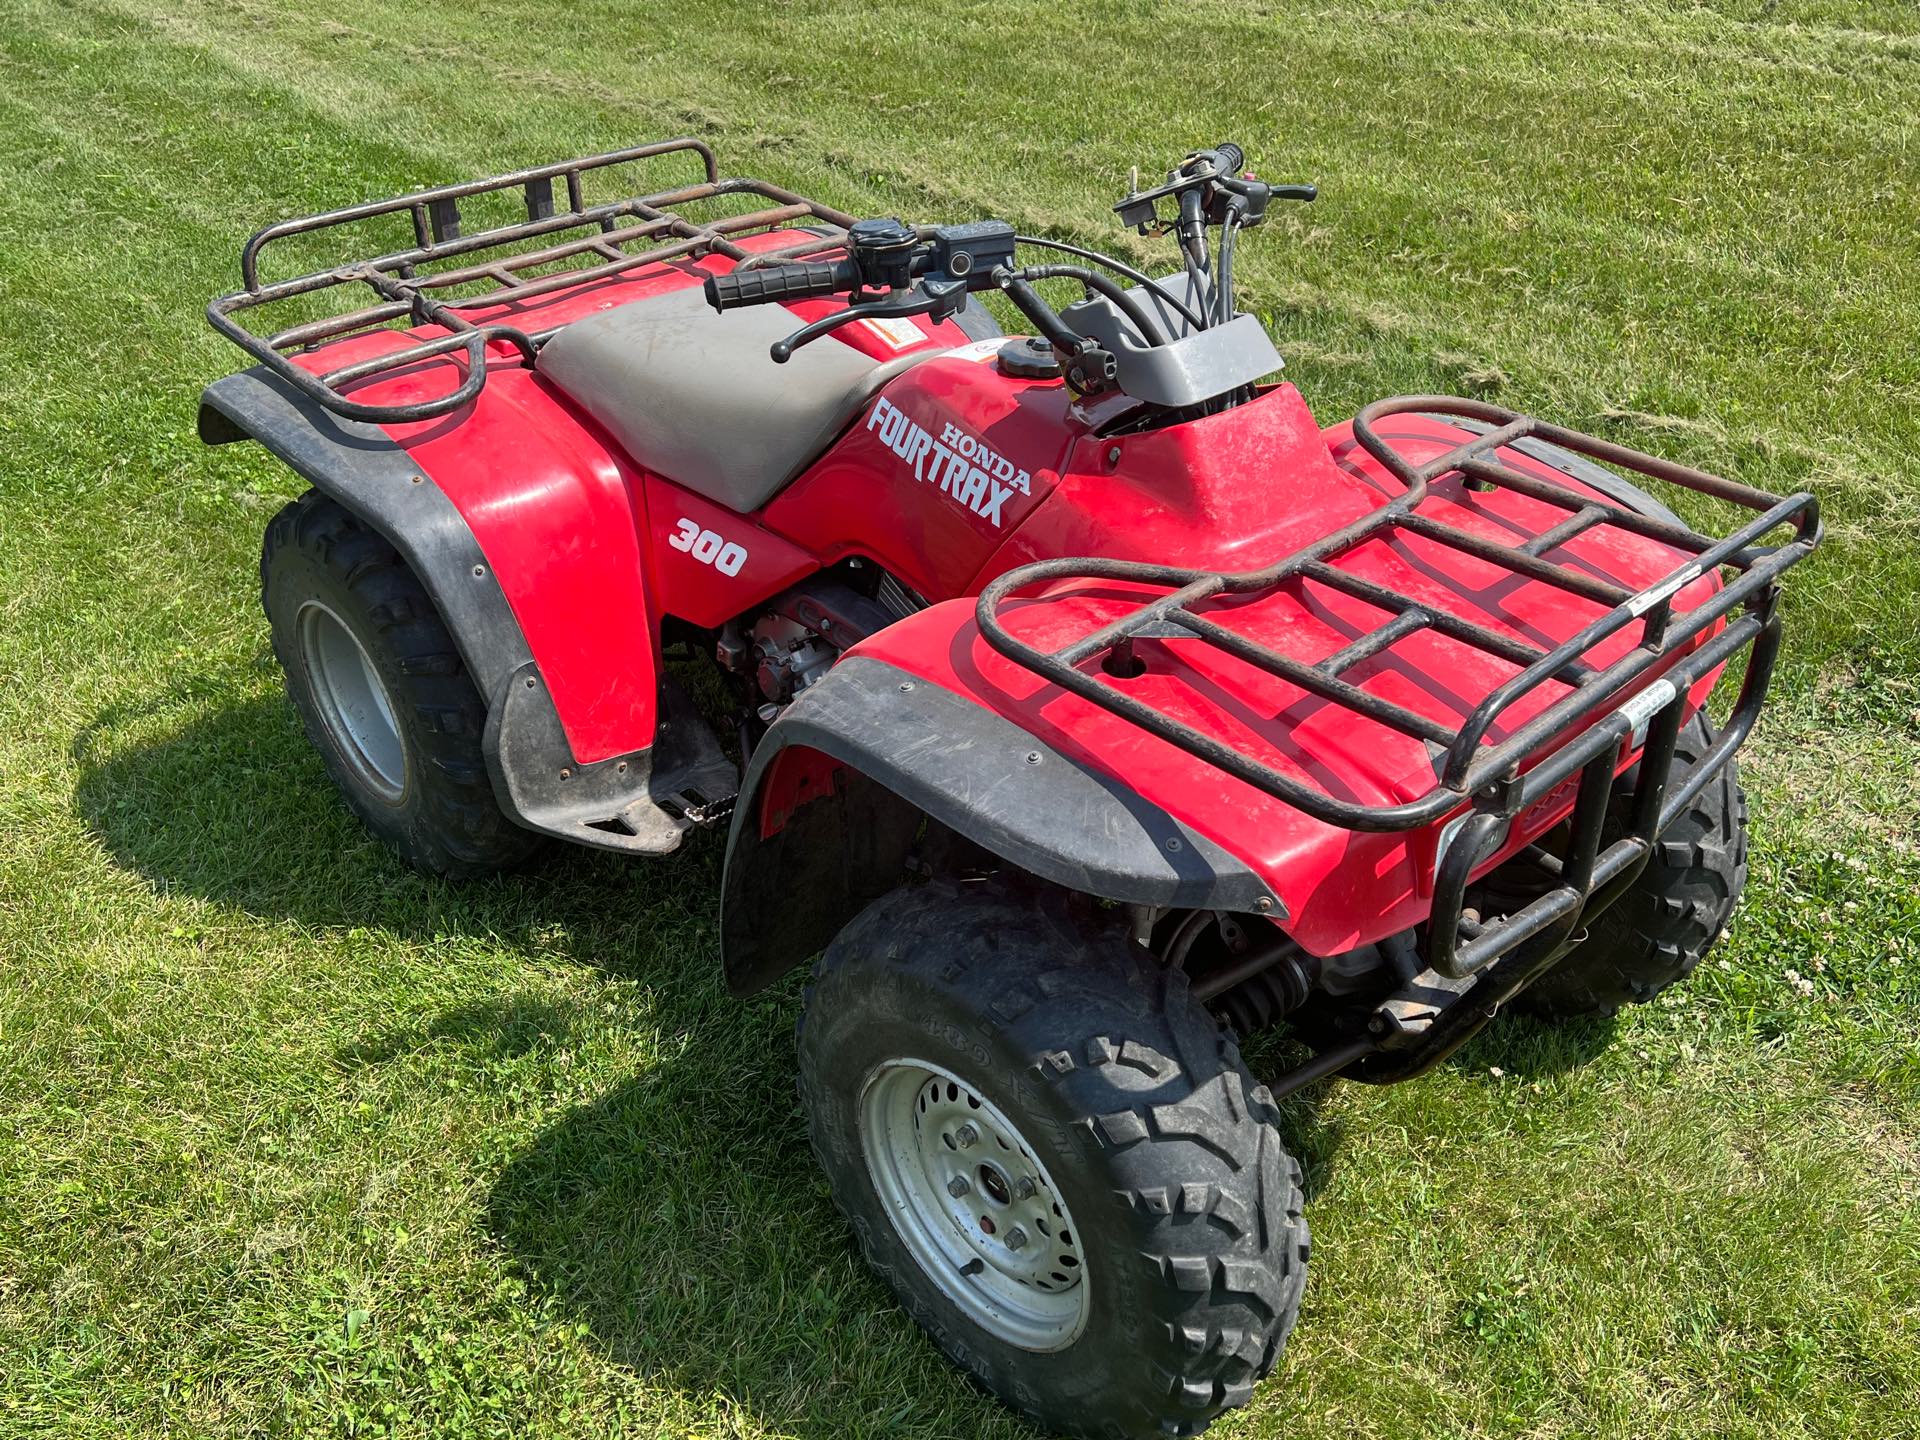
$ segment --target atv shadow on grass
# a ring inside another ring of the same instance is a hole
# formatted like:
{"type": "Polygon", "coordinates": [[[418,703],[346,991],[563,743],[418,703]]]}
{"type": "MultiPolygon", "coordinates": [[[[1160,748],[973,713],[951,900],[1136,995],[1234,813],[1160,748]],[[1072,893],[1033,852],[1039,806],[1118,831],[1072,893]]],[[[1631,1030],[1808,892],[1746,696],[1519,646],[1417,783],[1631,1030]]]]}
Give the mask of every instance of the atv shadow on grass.
{"type": "Polygon", "coordinates": [[[627,857],[585,850],[545,851],[516,872],[479,881],[450,882],[411,870],[365,831],[339,798],[287,702],[276,693],[235,702],[228,687],[179,687],[144,704],[106,710],[74,738],[70,751],[78,775],[74,805],[116,863],[142,876],[157,892],[192,895],[263,917],[282,917],[315,927],[377,926],[405,938],[458,934],[498,937],[513,945],[564,935],[569,957],[621,974],[646,963],[631,935],[707,915],[718,889],[723,836],[696,833],[676,856],[642,867],[627,857]]]}
{"type": "Polygon", "coordinates": [[[867,1273],[817,1173],[795,1098],[790,1058],[774,1051],[788,1033],[784,1023],[761,1057],[739,1057],[723,1083],[712,1083],[728,1063],[660,1067],[567,1114],[503,1169],[487,1200],[487,1224],[533,1288],[580,1322],[611,1361],[702,1404],[750,1413],[748,1429],[804,1436],[1025,1434],[1011,1417],[989,1406],[910,1323],[881,1284],[867,1273]],[[893,1399],[875,1414],[875,1385],[893,1399]]]}
{"type": "MultiPolygon", "coordinates": [[[[376,926],[407,939],[462,934],[645,983],[633,1014],[587,1016],[527,992],[454,1007],[428,1023],[372,1034],[337,1055],[345,1068],[431,1067],[448,1052],[472,1061],[476,1074],[544,1068],[545,1054],[585,1042],[590,1024],[642,1027],[662,1041],[646,1069],[551,1123],[486,1179],[485,1228],[539,1297],[576,1321],[614,1363],[710,1412],[713,1405],[749,1412],[763,1428],[808,1436],[1023,1434],[1018,1421],[987,1405],[912,1325],[861,1262],[811,1157],[795,1093],[791,1038],[799,976],[744,1005],[724,1001],[711,914],[722,854],[716,836],[697,836],[666,865],[590,853],[553,855],[521,874],[455,886],[408,870],[363,831],[335,794],[285,701],[273,693],[234,703],[230,688],[175,691],[139,708],[106,712],[74,740],[77,809],[114,859],[156,888],[318,928],[376,926]],[[876,1382],[898,1397],[881,1415],[872,1409],[876,1382]]],[[[1536,1075],[1579,1064],[1605,1045],[1603,1026],[1551,1031],[1526,1021],[1495,1026],[1450,1064],[1536,1075]]],[[[1304,1169],[1308,1196],[1331,1185],[1344,1133],[1339,1111],[1320,1086],[1284,1102],[1281,1129],[1304,1169]]],[[[1271,1081],[1300,1058],[1297,1046],[1262,1036],[1247,1047],[1255,1075],[1271,1081]]]]}

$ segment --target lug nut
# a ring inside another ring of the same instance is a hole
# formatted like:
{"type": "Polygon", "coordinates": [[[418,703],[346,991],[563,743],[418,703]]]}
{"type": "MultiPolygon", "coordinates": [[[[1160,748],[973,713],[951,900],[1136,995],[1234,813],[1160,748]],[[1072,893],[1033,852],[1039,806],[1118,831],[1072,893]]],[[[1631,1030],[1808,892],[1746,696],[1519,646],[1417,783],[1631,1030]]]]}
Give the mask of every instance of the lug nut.
{"type": "Polygon", "coordinates": [[[1028,1241],[1028,1235],[1022,1227],[1016,1226],[1006,1234],[1005,1243],[1009,1250],[1017,1251],[1025,1246],[1028,1241]]]}
{"type": "Polygon", "coordinates": [[[1037,1190],[1036,1182],[1029,1176],[1023,1176],[1017,1182],[1014,1188],[1014,1195],[1016,1199],[1025,1200],[1032,1198],[1037,1190]]]}
{"type": "Polygon", "coordinates": [[[956,1175],[948,1182],[947,1191],[953,1198],[958,1198],[967,1194],[971,1187],[966,1178],[956,1175]]]}
{"type": "Polygon", "coordinates": [[[960,1148],[968,1148],[975,1144],[979,1138],[977,1130],[971,1122],[961,1124],[956,1130],[954,1137],[956,1145],[960,1148]]]}

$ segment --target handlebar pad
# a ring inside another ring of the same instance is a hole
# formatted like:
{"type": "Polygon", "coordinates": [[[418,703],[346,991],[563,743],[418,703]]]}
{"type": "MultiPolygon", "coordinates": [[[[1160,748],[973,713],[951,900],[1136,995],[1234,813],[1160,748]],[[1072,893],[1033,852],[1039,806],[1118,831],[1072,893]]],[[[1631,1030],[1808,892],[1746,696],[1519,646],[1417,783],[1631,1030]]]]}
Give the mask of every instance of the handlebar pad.
{"type": "Polygon", "coordinates": [[[706,300],[717,312],[748,305],[818,298],[858,287],[858,272],[849,260],[824,263],[794,263],[768,266],[709,277],[703,282],[706,300]]]}

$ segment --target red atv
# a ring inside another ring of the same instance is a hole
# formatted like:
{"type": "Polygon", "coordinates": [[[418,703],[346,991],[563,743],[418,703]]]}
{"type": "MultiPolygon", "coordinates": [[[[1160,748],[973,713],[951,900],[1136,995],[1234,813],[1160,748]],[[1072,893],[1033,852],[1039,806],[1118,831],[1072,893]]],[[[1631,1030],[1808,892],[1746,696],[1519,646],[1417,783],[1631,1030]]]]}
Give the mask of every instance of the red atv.
{"type": "Polygon", "coordinates": [[[263,228],[242,250],[244,289],[212,303],[211,322],[259,362],[206,388],[199,430],[208,443],[258,439],[315,487],[273,519],[262,555],[263,600],[292,699],[351,808],[411,863],[466,876],[522,861],[548,837],[656,856],[730,816],[721,922],[726,984],[745,995],[819,953],[799,1033],[799,1081],[815,1147],[864,1252],[948,1355],[1009,1404],[1049,1428],[1089,1436],[1198,1432],[1273,1367],[1300,1304],[1308,1252],[1298,1171],[1275,1128],[1276,1099],[1325,1076],[1391,1083],[1434,1067],[1508,1003],[1559,1020],[1645,1000],[1690,972],[1729,918],[1745,876],[1744,810],[1732,758],[1762,707],[1780,639],[1779,577],[1819,542],[1815,498],[1776,496],[1470,399],[1390,398],[1324,431],[1291,385],[1259,320],[1234,308],[1237,237],[1312,188],[1256,180],[1233,145],[1198,152],[1115,208],[1142,235],[1172,234],[1180,268],[1165,277],[991,220],[932,227],[854,218],[761,181],[720,178],[708,146],[685,138],[371,203],[263,228]],[[262,256],[386,227],[368,259],[270,280],[262,256]],[[1263,1085],[1247,1071],[1232,1035],[1284,1021],[1312,1057],[1263,1085]],[[704,177],[632,199],[626,166],[678,154],[704,177]],[[1666,482],[1727,531],[1702,534],[1624,476],[1666,482]],[[1004,338],[978,295],[1002,296],[1037,335],[1004,338]],[[703,712],[682,685],[700,655],[719,667],[703,712]],[[1718,725],[1703,706],[1729,665],[1742,675],[1718,725]],[[240,323],[269,306],[289,316],[274,334],[240,323]],[[1056,310],[1044,283],[1069,282],[1083,297],[1056,310]]]}

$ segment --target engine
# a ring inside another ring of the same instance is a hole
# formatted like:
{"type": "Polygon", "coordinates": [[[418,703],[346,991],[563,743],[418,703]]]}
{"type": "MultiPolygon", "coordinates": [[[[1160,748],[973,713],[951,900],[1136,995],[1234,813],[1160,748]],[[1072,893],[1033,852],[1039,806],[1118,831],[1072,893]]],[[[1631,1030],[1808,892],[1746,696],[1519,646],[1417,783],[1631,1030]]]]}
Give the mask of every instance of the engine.
{"type": "Polygon", "coordinates": [[[781,708],[823,677],[847,647],[925,606],[925,601],[886,572],[853,558],[838,575],[814,578],[774,599],[769,609],[750,620],[729,622],[721,634],[716,654],[723,668],[750,681],[753,709],[763,723],[771,724],[781,708]]]}
{"type": "Polygon", "coordinates": [[[762,617],[748,631],[755,682],[764,701],[771,706],[783,705],[825,675],[840,651],[808,627],[778,614],[762,617]]]}

